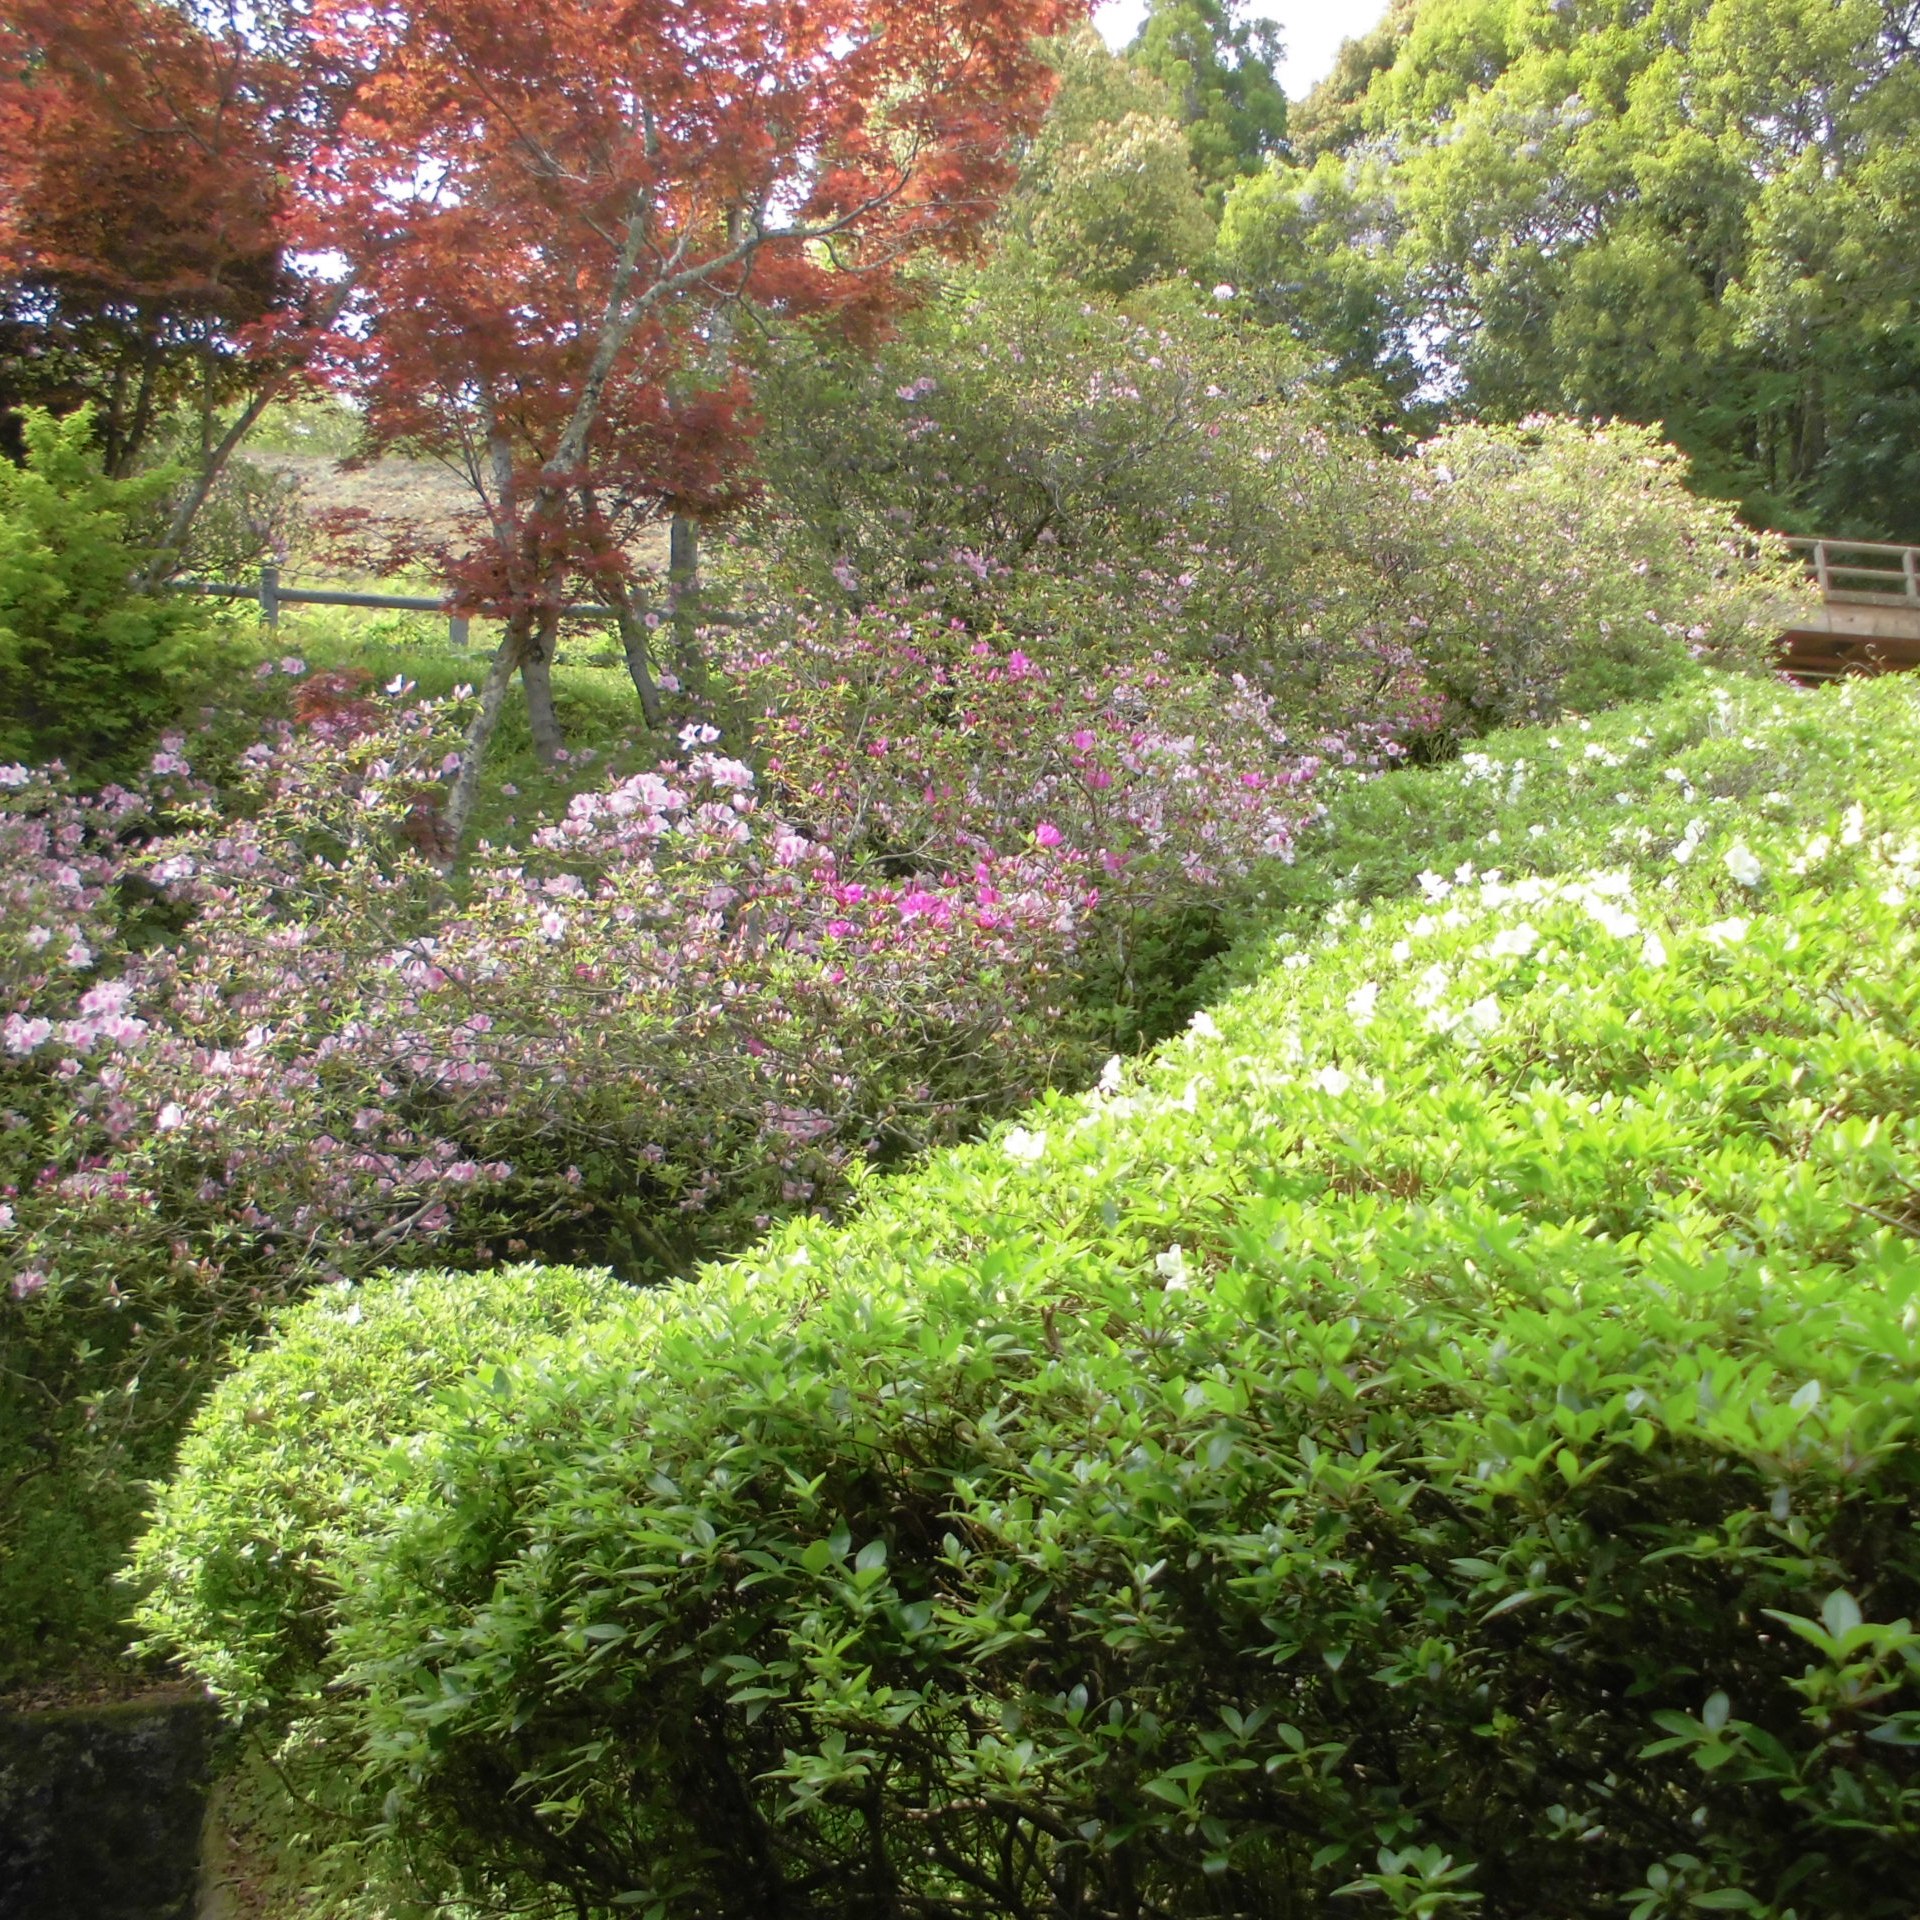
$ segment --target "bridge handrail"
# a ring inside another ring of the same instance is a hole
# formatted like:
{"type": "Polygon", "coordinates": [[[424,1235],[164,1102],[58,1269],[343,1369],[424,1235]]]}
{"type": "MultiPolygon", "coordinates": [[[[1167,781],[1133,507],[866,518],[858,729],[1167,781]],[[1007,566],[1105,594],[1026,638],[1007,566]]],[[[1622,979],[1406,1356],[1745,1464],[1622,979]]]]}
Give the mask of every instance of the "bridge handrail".
{"type": "Polygon", "coordinates": [[[1783,536],[1778,536],[1786,545],[1805,548],[1825,547],[1849,550],[1902,554],[1919,550],[1909,544],[1843,539],[1830,536],[1783,536]]]}
{"type": "Polygon", "coordinates": [[[1920,604],[1920,546],[1808,536],[1784,536],[1786,545],[1809,552],[1812,570],[1823,595],[1847,594],[1920,604]],[[1834,551],[1899,556],[1901,563],[1896,569],[1835,560],[1832,556],[1834,551]],[[1850,582],[1892,582],[1894,590],[1883,592],[1868,584],[1835,585],[1836,575],[1846,575],[1850,582]]]}

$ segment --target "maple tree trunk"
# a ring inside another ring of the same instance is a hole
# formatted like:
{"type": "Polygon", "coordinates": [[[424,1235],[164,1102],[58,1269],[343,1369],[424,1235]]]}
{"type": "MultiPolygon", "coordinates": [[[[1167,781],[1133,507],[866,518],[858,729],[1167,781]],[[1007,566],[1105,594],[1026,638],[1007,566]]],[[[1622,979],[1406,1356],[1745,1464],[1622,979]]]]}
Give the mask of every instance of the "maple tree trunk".
{"type": "Polygon", "coordinates": [[[705,693],[705,664],[698,637],[699,556],[697,523],[687,515],[675,515],[670,525],[668,582],[671,613],[675,637],[675,668],[684,690],[698,697],[705,693]]]}
{"type": "Polygon", "coordinates": [[[156,350],[150,340],[143,357],[138,390],[131,421],[124,425],[118,471],[130,473],[145,442],[153,421],[156,350]]]}
{"type": "Polygon", "coordinates": [[[478,793],[481,774],[519,657],[525,629],[524,614],[510,621],[481,689],[479,706],[470,724],[461,750],[460,763],[443,814],[442,871],[449,871],[456,861],[478,793]]]}
{"type": "Polygon", "coordinates": [[[530,729],[535,752],[544,765],[554,766],[565,748],[565,738],[553,706],[551,679],[551,663],[556,644],[559,610],[551,606],[541,611],[537,631],[529,634],[520,658],[520,671],[527,702],[530,729]]]}
{"type": "MultiPolygon", "coordinates": [[[[593,559],[606,564],[598,575],[600,594],[614,610],[620,634],[626,666],[637,693],[648,728],[659,729],[664,717],[660,691],[654,678],[647,628],[634,604],[627,577],[620,569],[621,556],[610,552],[608,542],[589,533],[593,559]]],[[[598,523],[594,489],[584,486],[580,495],[590,530],[598,523]]]]}
{"type": "MultiPolygon", "coordinates": [[[[289,388],[305,359],[293,361],[263,384],[218,442],[206,451],[187,489],[176,505],[166,535],[135,582],[136,592],[152,592],[178,570],[181,551],[193,525],[227,463],[269,405],[289,388]]],[[[339,316],[357,283],[351,273],[336,286],[313,327],[308,353],[339,316]]]]}
{"type": "Polygon", "coordinates": [[[653,677],[648,641],[648,631],[635,608],[625,580],[609,579],[606,589],[608,598],[616,613],[627,669],[635,687],[648,726],[657,730],[663,723],[664,713],[659,689],[653,677]]]}

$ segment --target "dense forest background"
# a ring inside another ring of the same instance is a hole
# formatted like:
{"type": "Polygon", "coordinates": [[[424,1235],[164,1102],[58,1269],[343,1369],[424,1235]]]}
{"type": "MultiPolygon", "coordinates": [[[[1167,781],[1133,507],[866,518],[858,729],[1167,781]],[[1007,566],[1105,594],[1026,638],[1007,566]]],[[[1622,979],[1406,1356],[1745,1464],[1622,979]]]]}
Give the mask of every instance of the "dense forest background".
{"type": "Polygon", "coordinates": [[[1153,7],[1139,39],[1117,56],[1085,34],[1062,56],[1063,89],[1022,185],[1023,232],[1057,270],[1112,291],[1187,270],[1231,288],[1231,302],[1296,337],[1328,375],[1370,393],[1383,431],[1420,434],[1448,416],[1511,421],[1542,410],[1655,424],[1692,458],[1699,488],[1737,501],[1756,526],[1908,541],[1920,536],[1920,262],[1910,238],[1920,224],[1920,7],[1892,0],[1398,0],[1375,31],[1344,45],[1334,71],[1289,112],[1270,81],[1275,32],[1207,0],[1153,7]]]}

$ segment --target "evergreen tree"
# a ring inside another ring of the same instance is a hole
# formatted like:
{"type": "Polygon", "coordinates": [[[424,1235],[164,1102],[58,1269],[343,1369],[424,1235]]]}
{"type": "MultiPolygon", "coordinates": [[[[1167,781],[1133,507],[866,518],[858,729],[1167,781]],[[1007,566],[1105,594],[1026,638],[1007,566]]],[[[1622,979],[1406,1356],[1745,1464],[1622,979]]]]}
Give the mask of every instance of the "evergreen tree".
{"type": "Polygon", "coordinates": [[[1216,204],[1232,181],[1258,172],[1269,158],[1284,151],[1288,104],[1274,70],[1284,51],[1277,26],[1269,20],[1243,20],[1244,0],[1152,0],[1142,27],[1128,49],[1128,59],[1171,89],[1179,119],[1186,129],[1191,163],[1216,204]]]}
{"type": "Polygon", "coordinates": [[[1493,420],[1552,410],[1656,424],[1692,457],[1701,487],[1737,499],[1756,523],[1858,538],[1920,539],[1920,104],[1920,0],[1420,0],[1341,61],[1336,83],[1306,112],[1308,164],[1281,164],[1231,190],[1220,235],[1221,271],[1335,368],[1493,420]]]}

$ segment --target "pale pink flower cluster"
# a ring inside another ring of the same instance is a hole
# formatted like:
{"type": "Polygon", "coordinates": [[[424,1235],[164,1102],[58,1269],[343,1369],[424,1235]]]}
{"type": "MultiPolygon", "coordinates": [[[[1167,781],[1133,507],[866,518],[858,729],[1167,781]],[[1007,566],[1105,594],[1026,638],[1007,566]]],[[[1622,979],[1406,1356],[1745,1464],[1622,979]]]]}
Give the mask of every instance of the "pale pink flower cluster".
{"type": "Polygon", "coordinates": [[[15,1216],[0,1250],[0,1284],[35,1309],[119,1314],[140,1331],[122,1353],[158,1406],[205,1355],[271,1303],[318,1280],[397,1261],[498,1259],[537,1234],[595,1249],[598,1211],[618,1203],[685,1220],[686,1252],[733,1240],[753,1218],[830,1195],[876,1137],[944,1139],[1049,1078],[1065,967],[1095,895],[1073,850],[969,856],[954,874],[852,876],[833,846],[765,803],[753,770],[696,735],[681,762],[605,783],[517,854],[481,846],[456,904],[409,851],[407,812],[443,763],[456,714],[414,706],[372,729],[286,734],[241,757],[252,794],[172,825],[144,801],[59,802],[41,775],[6,790],[21,811],[0,816],[0,885],[49,940],[7,944],[9,1003],[0,1020],[6,1107],[41,1118],[0,1138],[0,1194],[15,1216]],[[114,882],[133,877],[185,924],[169,943],[120,944],[107,906],[114,882]],[[57,947],[85,943],[101,955],[96,978],[62,973],[57,947]]]}

